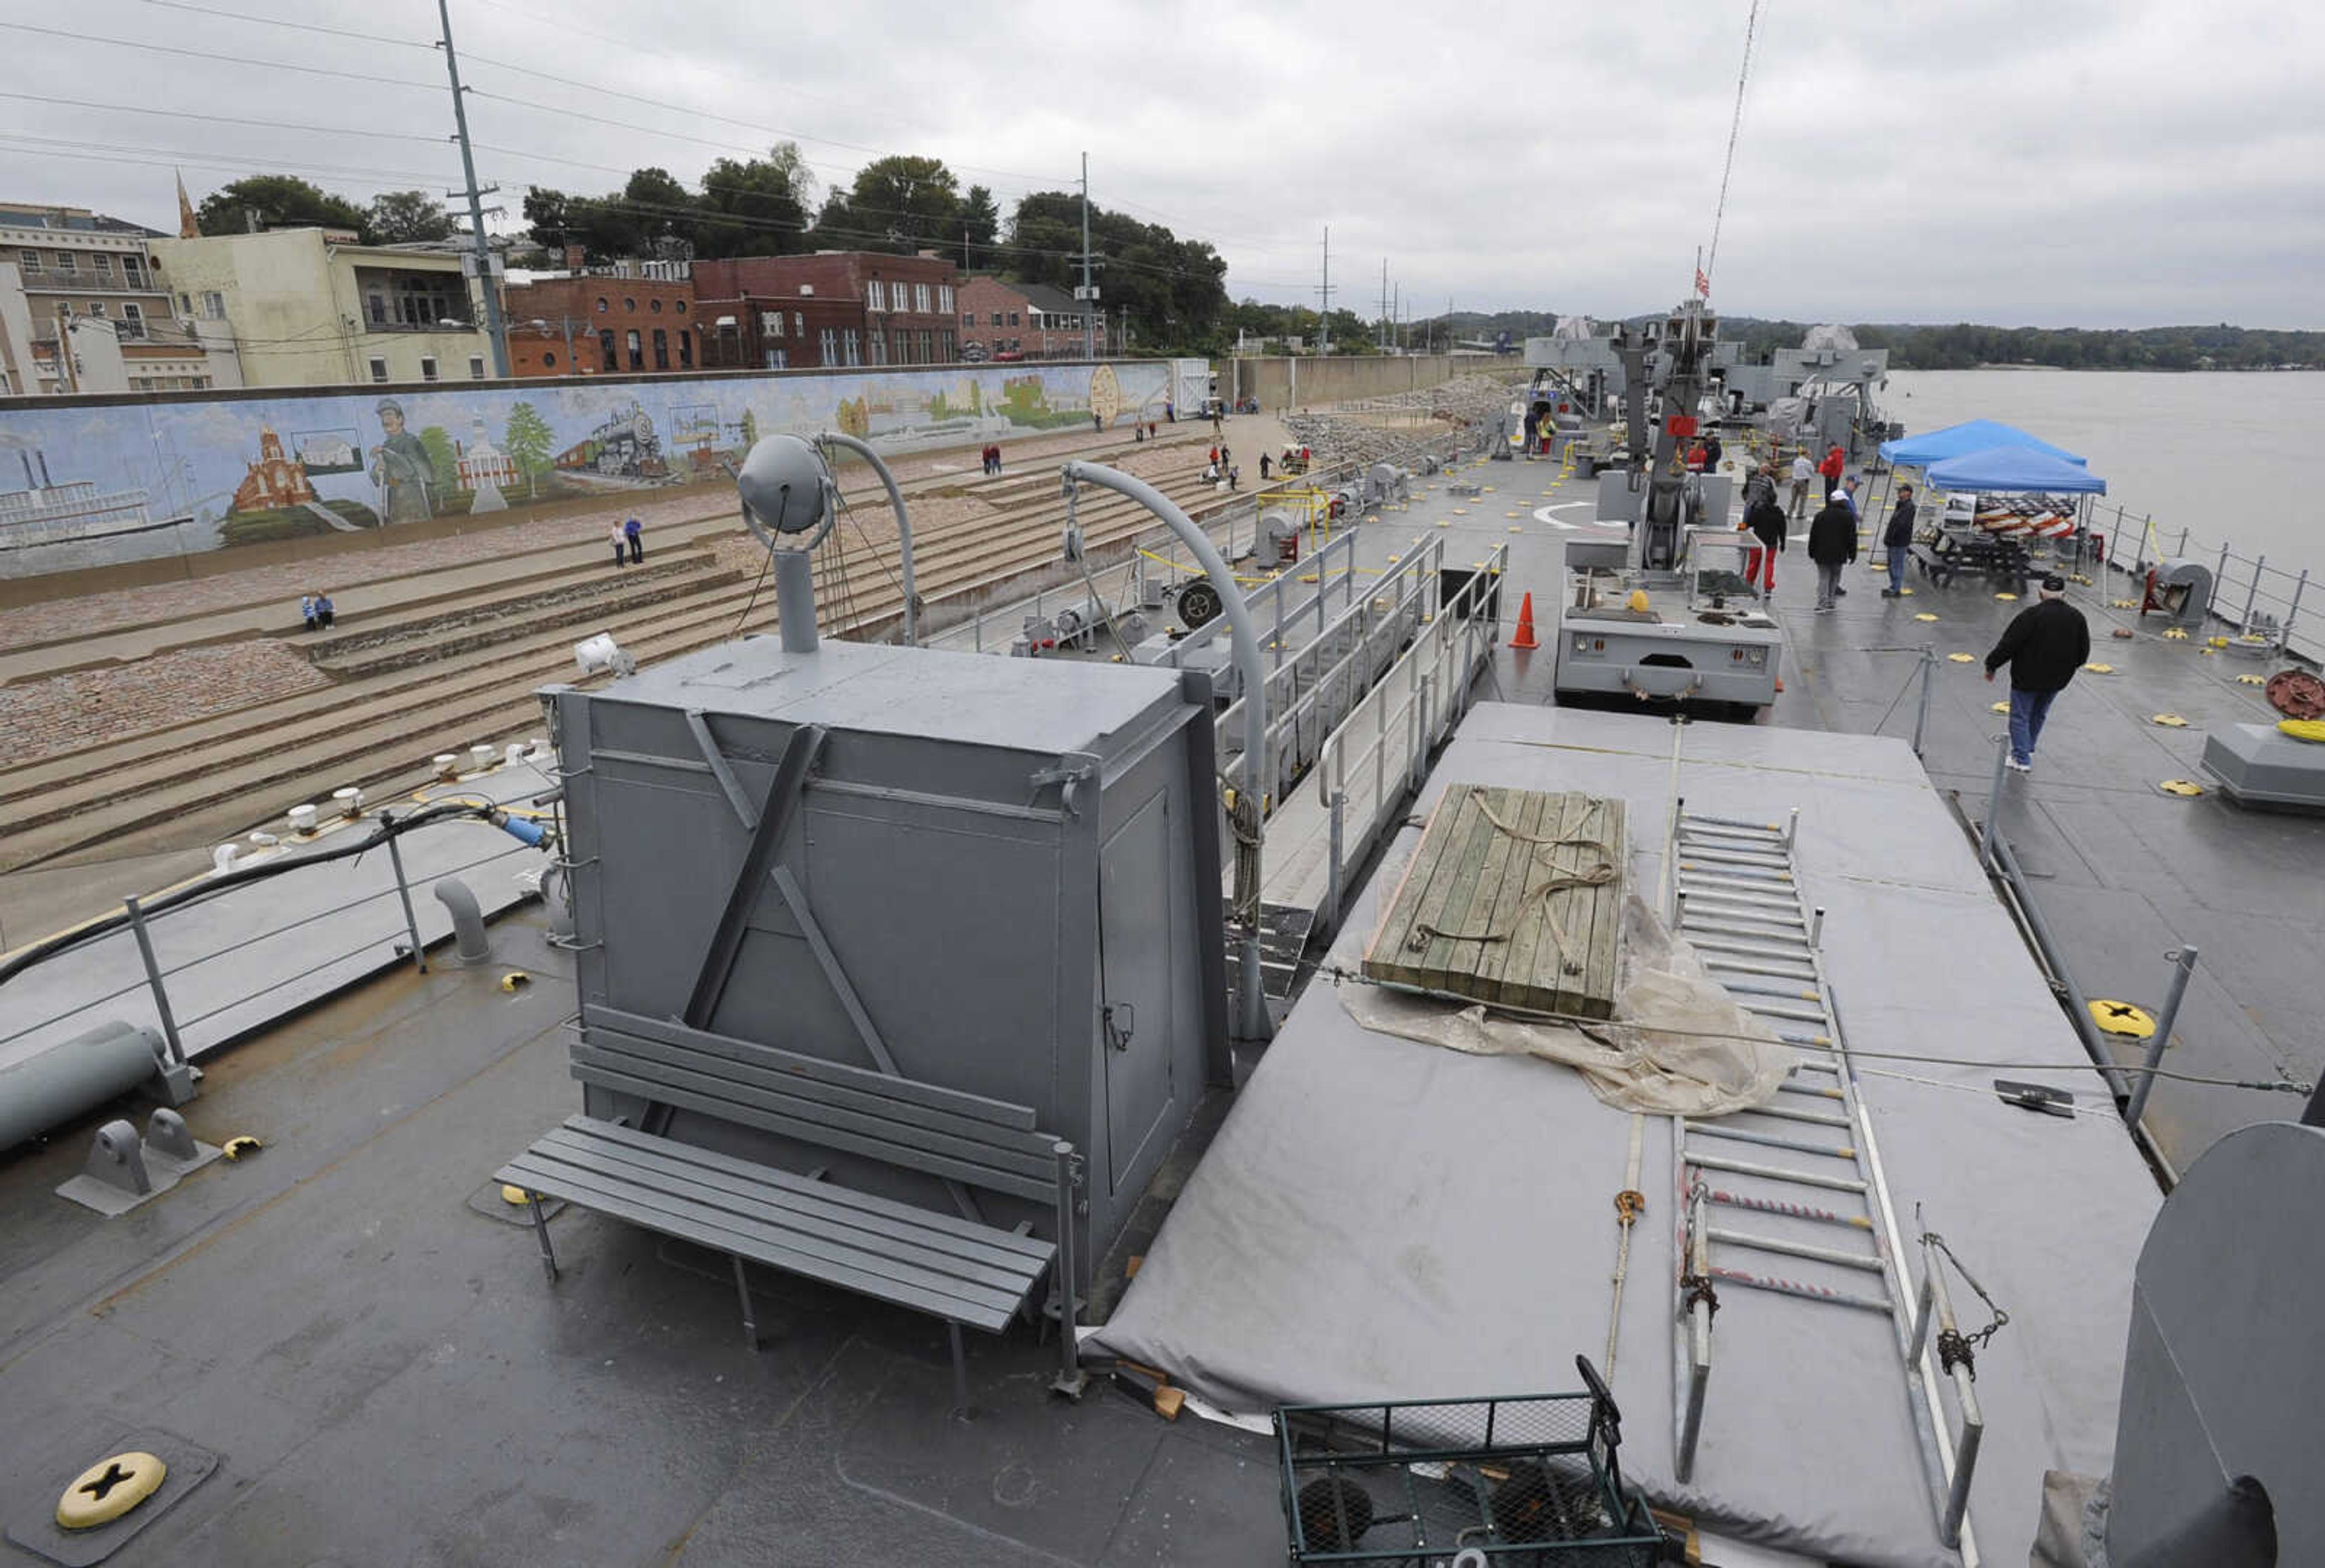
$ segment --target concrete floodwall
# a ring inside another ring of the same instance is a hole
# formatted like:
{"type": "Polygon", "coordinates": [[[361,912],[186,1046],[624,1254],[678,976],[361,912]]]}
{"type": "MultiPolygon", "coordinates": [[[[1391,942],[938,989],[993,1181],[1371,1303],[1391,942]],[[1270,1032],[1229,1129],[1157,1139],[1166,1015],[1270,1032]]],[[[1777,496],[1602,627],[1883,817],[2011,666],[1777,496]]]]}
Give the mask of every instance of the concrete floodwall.
{"type": "Polygon", "coordinates": [[[1256,398],[1264,412],[1273,413],[1436,386],[1478,363],[1491,367],[1495,361],[1475,361],[1441,355],[1391,357],[1239,357],[1220,362],[1217,373],[1220,395],[1232,400],[1256,398]]]}
{"type": "Polygon", "coordinates": [[[0,399],[0,579],[14,579],[300,538],[388,529],[433,519],[474,516],[662,488],[715,475],[764,433],[846,431],[887,453],[1010,440],[1098,421],[1108,426],[1164,417],[1175,362],[1142,360],[591,377],[130,395],[0,399]]]}

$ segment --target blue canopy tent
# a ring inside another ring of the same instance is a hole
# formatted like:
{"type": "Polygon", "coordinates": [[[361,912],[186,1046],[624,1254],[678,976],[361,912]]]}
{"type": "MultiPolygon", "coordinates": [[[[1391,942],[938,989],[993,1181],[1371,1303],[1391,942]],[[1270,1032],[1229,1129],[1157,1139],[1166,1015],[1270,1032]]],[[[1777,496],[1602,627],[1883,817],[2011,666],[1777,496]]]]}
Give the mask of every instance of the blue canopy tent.
{"type": "Polygon", "coordinates": [[[2080,467],[2086,459],[2010,425],[1981,418],[1922,434],[1884,442],[1878,449],[1881,457],[1893,465],[1922,466],[2002,448],[2027,449],[2080,467]]]}
{"type": "Polygon", "coordinates": [[[1936,461],[1925,469],[1926,483],[1939,490],[1974,492],[2028,492],[2048,494],[2106,494],[2106,480],[2089,472],[2080,457],[2068,460],[2040,446],[1998,445],[1936,461]]]}

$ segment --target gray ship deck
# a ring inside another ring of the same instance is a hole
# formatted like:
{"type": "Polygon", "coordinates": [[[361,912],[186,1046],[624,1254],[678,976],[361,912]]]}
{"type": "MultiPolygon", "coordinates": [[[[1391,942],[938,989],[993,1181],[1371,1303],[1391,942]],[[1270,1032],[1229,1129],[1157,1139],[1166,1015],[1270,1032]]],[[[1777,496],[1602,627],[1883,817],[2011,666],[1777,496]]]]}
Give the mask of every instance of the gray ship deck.
{"type": "MultiPolygon", "coordinates": [[[[545,1289],[531,1239],[494,1210],[490,1171],[578,1103],[565,1064],[568,969],[529,912],[499,926],[500,966],[390,975],[209,1060],[205,1094],[186,1114],[204,1139],[255,1132],[269,1146],[252,1161],[214,1164],[128,1217],[106,1222],[51,1195],[78,1168],[94,1118],[0,1160],[1,1526],[52,1507],[56,1484],[130,1428],[161,1426],[218,1452],[221,1469],[112,1560],[126,1563],[1272,1563],[1283,1558],[1272,1452],[1265,1441],[1188,1418],[1172,1425],[1105,1388],[1073,1407],[1043,1394],[1051,1358],[1024,1335],[971,1342],[972,1420],[953,1422],[941,1325],[779,1276],[754,1276],[767,1348],[754,1357],[736,1344],[733,1288],[714,1260],[584,1214],[556,1220],[565,1280],[545,1289]],[[496,984],[509,963],[542,979],[512,997],[496,984]]],[[[2205,951],[2169,1062],[2240,1077],[2313,1076],[2324,1048],[2308,1024],[2325,823],[2154,794],[2154,779],[2191,775],[2205,721],[2262,712],[2219,660],[2149,636],[2101,646],[2124,674],[2080,678],[2056,710],[2036,774],[2011,781],[2002,815],[2086,990],[2155,1004],[2167,946],[2195,941],[2205,951]],[[2181,732],[2144,722],[2167,708],[2191,719],[2181,732]]],[[[1779,600],[1792,642],[1774,727],[1910,733],[1912,656],[1881,650],[1937,636],[1941,652],[1984,650],[2011,608],[1974,583],[1885,602],[1861,569],[1840,615],[1810,617],[1799,549],[1784,556],[1779,600]]],[[[1927,756],[1931,779],[1982,815],[1995,692],[1968,667],[1941,664],[1927,756]]],[[[1550,513],[1513,535],[1497,506],[1453,517],[1442,487],[1376,528],[1385,549],[1445,513],[1453,537],[1514,544],[1505,616],[1522,589],[1550,589],[1550,513]]],[[[2292,1111],[2291,1099],[2167,1083],[2150,1112],[2181,1164],[2225,1127],[2292,1111]]],[[[1938,929],[1881,961],[1910,1007],[2016,1023],[1963,996],[1959,957],[1938,929]]],[[[1502,652],[1495,673],[1505,700],[1540,703],[1549,688],[1549,656],[1502,652]]],[[[1496,463],[1487,476],[1505,492],[1548,489],[1554,470],[1496,463]]],[[[1155,1209],[1177,1192],[1196,1153],[1192,1139],[1155,1182],[1155,1209]]],[[[2122,1325],[2094,1322],[2088,1333],[2113,1356],[2122,1325]]],[[[1589,1350],[1604,1322],[1570,1336],[1589,1350]]]]}

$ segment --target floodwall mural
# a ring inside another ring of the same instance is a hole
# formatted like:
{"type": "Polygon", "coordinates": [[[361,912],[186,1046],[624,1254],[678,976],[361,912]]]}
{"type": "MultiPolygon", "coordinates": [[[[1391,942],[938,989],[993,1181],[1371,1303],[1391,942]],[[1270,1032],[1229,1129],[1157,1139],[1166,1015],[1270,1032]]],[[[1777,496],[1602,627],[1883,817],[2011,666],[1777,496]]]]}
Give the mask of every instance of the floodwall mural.
{"type": "Polygon", "coordinates": [[[765,433],[844,431],[886,452],[1001,441],[1085,423],[1162,420],[1178,361],[1087,365],[1012,364],[690,378],[669,377],[266,393],[102,404],[79,400],[0,408],[0,577],[20,577],[310,535],[381,529],[436,517],[484,515],[709,478],[765,433]]]}

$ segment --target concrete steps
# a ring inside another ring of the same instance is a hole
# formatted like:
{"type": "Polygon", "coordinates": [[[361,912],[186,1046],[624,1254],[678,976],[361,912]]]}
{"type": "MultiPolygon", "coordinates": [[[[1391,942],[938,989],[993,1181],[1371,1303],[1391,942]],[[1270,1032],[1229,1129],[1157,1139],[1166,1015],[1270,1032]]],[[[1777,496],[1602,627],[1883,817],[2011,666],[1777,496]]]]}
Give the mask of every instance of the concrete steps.
{"type": "MultiPolygon", "coordinates": [[[[468,740],[539,731],[534,686],[570,676],[570,626],[470,648],[451,657],[374,674],[331,691],[308,694],[0,775],[0,803],[6,804],[10,830],[0,837],[0,871],[59,858],[125,836],[165,831],[174,842],[221,840],[290,805],[349,783],[375,792],[424,778],[431,755],[468,740]]],[[[1002,524],[978,518],[932,530],[916,543],[916,588],[928,602],[973,597],[1057,559],[1058,504],[1052,496],[1002,524]]],[[[671,657],[732,637],[753,587],[736,577],[679,598],[588,618],[589,630],[608,630],[642,661],[671,657]]],[[[901,600],[893,581],[894,546],[866,547],[851,550],[847,590],[828,566],[819,571],[819,594],[833,634],[878,635],[900,619],[901,600]]],[[[1124,543],[1153,526],[1150,513],[1112,497],[1079,508],[1092,549],[1124,543]]],[[[1162,487],[1191,511],[1218,500],[1197,477],[1162,487]]],[[[761,594],[761,616],[772,621],[771,595],[761,594]]]]}

